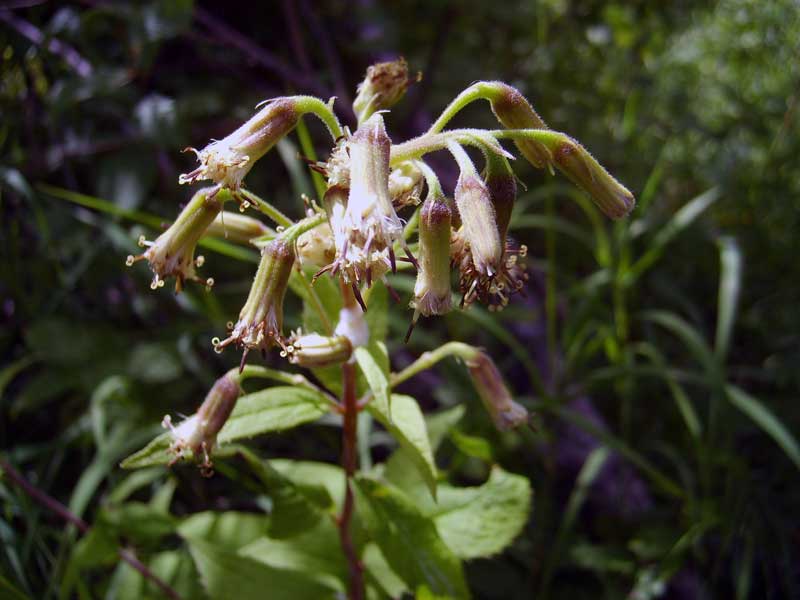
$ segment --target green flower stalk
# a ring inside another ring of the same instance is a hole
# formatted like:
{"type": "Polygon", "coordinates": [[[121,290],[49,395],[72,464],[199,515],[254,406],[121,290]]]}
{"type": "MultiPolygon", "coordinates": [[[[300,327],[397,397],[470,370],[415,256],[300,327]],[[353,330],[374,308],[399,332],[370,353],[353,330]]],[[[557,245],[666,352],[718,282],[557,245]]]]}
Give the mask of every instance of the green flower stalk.
{"type": "Polygon", "coordinates": [[[170,430],[173,440],[170,446],[170,451],[173,455],[173,462],[190,457],[200,462],[201,472],[208,477],[213,473],[212,469],[211,454],[216,444],[217,435],[227,421],[241,393],[237,376],[230,372],[217,380],[207,394],[204,401],[196,413],[174,427],[169,415],[165,416],[161,425],[170,430]]]}
{"type": "Polygon", "coordinates": [[[240,369],[244,366],[248,352],[254,348],[265,352],[275,345],[284,346],[282,331],[284,297],[295,260],[294,243],[281,236],[270,241],[262,249],[261,260],[246,302],[240,313],[239,318],[226,339],[213,338],[212,342],[216,351],[220,352],[229,345],[233,344],[244,349],[240,369]]]}
{"type": "Polygon", "coordinates": [[[525,408],[514,401],[501,375],[494,362],[485,352],[477,350],[474,355],[466,359],[466,364],[473,383],[485,407],[497,429],[501,431],[506,431],[528,423],[529,415],[525,408]]]}
{"type": "Polygon", "coordinates": [[[154,241],[147,241],[142,235],[139,240],[139,245],[149,247],[144,253],[136,256],[130,254],[126,260],[126,265],[130,266],[141,260],[147,260],[154,275],[150,286],[153,290],[163,286],[167,277],[175,277],[175,293],[181,292],[185,281],[194,281],[202,283],[210,288],[215,283],[211,277],[203,280],[196,275],[195,267],[201,267],[205,260],[202,256],[194,257],[197,243],[205,234],[221,211],[224,199],[217,195],[215,188],[205,188],[197,191],[172,225],[154,241]]]}

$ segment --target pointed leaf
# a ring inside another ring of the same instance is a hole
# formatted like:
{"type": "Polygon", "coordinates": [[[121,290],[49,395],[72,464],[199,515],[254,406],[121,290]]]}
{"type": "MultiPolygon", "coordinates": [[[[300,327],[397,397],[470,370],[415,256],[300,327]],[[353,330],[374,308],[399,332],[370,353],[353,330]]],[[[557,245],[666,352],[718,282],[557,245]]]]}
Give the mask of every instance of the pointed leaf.
{"type": "Polygon", "coordinates": [[[388,372],[388,358],[385,347],[382,343],[373,342],[367,347],[359,347],[355,349],[355,356],[359,366],[375,398],[370,403],[386,422],[392,422],[390,403],[388,372]]]}

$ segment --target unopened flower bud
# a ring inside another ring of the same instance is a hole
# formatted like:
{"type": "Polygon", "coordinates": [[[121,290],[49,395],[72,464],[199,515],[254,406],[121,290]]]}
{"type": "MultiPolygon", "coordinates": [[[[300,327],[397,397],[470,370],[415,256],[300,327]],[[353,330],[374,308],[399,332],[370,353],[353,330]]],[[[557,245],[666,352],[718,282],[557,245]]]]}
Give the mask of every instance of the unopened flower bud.
{"type": "Polygon", "coordinates": [[[389,192],[392,203],[395,208],[399,209],[409,205],[415,205],[419,204],[420,197],[423,181],[422,173],[413,161],[405,161],[392,170],[389,177],[389,192]]]}
{"type": "Polygon", "coordinates": [[[474,385],[495,426],[501,431],[506,431],[515,428],[528,422],[528,412],[524,407],[513,401],[510,393],[504,382],[502,377],[493,360],[483,351],[476,351],[475,355],[466,361],[467,366],[474,385]]]}
{"type": "Polygon", "coordinates": [[[411,304],[415,311],[413,321],[416,321],[419,314],[426,316],[446,314],[451,308],[450,265],[450,245],[452,212],[445,197],[438,194],[429,194],[420,212],[419,229],[419,265],[414,291],[414,297],[411,304]]]}
{"type": "Polygon", "coordinates": [[[323,202],[327,210],[336,248],[336,258],[329,269],[333,275],[340,271],[344,281],[356,287],[364,278],[369,286],[373,278],[381,277],[389,268],[395,269],[393,243],[402,237],[402,225],[393,208],[388,188],[390,143],[381,114],[375,114],[359,127],[347,143],[350,160],[350,184],[346,205],[342,206],[342,196],[339,186],[330,188],[323,202]]]}
{"type": "Polygon", "coordinates": [[[125,263],[129,266],[140,260],[147,260],[154,274],[150,288],[155,289],[163,286],[166,278],[174,276],[176,280],[175,291],[180,292],[185,281],[190,280],[205,283],[209,288],[213,283],[213,279],[202,280],[196,276],[195,267],[202,265],[204,258],[194,256],[197,243],[206,232],[222,208],[222,202],[214,193],[214,188],[205,188],[196,192],[172,225],[153,242],[149,242],[141,236],[139,242],[141,246],[149,246],[143,254],[137,256],[129,255],[125,263]]]}
{"type": "Polygon", "coordinates": [[[357,96],[353,103],[353,109],[360,123],[369,118],[374,112],[391,108],[404,96],[409,83],[407,62],[402,57],[395,61],[380,63],[368,67],[365,79],[359,84],[357,96]]]}
{"type": "Polygon", "coordinates": [[[255,238],[274,232],[273,230],[261,221],[252,217],[237,212],[223,211],[216,216],[216,217],[207,230],[206,235],[225,239],[232,242],[245,244],[255,238]]]}
{"type": "Polygon", "coordinates": [[[581,144],[567,136],[563,136],[559,139],[554,139],[551,150],[557,167],[574,183],[588,194],[597,206],[609,217],[615,219],[623,217],[629,213],[635,205],[635,199],[632,193],[620,183],[607,171],[603,168],[581,144]]]}
{"type": "MultiPolygon", "coordinates": [[[[493,113],[504,127],[511,129],[547,129],[547,126],[539,116],[525,97],[515,88],[502,82],[483,82],[475,85],[481,85],[486,88],[493,113]]],[[[519,150],[535,168],[543,168],[552,163],[552,156],[548,148],[539,142],[532,140],[516,140],[515,144],[519,150]]]]}
{"type": "Polygon", "coordinates": [[[235,191],[239,190],[243,179],[255,163],[259,159],[296,126],[300,116],[295,98],[286,97],[271,100],[256,114],[232,133],[220,140],[214,141],[199,151],[194,148],[186,148],[195,153],[200,164],[198,168],[179,177],[179,183],[183,184],[206,179],[211,180],[220,186],[235,191]]]}
{"type": "Polygon", "coordinates": [[[217,338],[213,340],[216,351],[220,351],[232,343],[244,348],[241,368],[250,349],[259,349],[265,351],[275,344],[283,345],[282,331],[284,298],[295,259],[293,244],[279,237],[267,243],[262,249],[261,260],[246,302],[228,338],[221,341],[217,338]]]}
{"type": "Polygon", "coordinates": [[[352,354],[353,347],[349,339],[345,335],[323,336],[316,333],[304,334],[297,332],[289,339],[285,349],[281,354],[286,356],[291,363],[303,367],[312,368],[321,367],[344,363],[349,360],[352,354]]]}
{"type": "Polygon", "coordinates": [[[322,223],[316,227],[300,235],[297,240],[296,245],[298,254],[301,264],[305,265],[308,264],[315,267],[322,267],[331,263],[335,258],[335,250],[333,234],[331,229],[329,223],[322,223]]]}
{"type": "Polygon", "coordinates": [[[161,424],[172,432],[173,440],[170,449],[176,460],[188,457],[188,452],[196,460],[202,460],[201,467],[206,475],[211,473],[211,454],[216,444],[217,435],[227,421],[241,393],[240,385],[234,375],[228,373],[217,380],[207,394],[197,413],[186,419],[174,427],[168,414],[161,424]]]}

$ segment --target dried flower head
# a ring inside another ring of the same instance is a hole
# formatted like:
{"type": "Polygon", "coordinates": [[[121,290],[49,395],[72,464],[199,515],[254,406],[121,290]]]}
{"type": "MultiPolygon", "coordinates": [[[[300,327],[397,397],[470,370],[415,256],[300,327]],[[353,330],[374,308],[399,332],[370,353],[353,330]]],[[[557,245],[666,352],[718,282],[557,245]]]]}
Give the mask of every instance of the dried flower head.
{"type": "Polygon", "coordinates": [[[282,334],[283,312],[283,302],[295,259],[293,244],[279,237],[272,240],[263,247],[261,260],[246,302],[240,313],[237,323],[233,325],[229,336],[223,340],[216,338],[212,341],[216,351],[221,352],[227,345],[234,344],[244,349],[240,368],[243,368],[247,353],[254,348],[265,352],[276,344],[284,346],[282,334]]]}
{"type": "Polygon", "coordinates": [[[147,241],[142,235],[139,239],[139,245],[149,247],[144,253],[137,256],[129,255],[125,263],[130,266],[141,260],[147,260],[154,274],[150,289],[162,287],[166,278],[175,277],[175,292],[181,292],[185,281],[196,281],[211,287],[215,281],[211,278],[203,280],[196,275],[195,267],[201,267],[205,259],[201,256],[195,258],[194,254],[197,243],[206,232],[222,209],[222,200],[215,196],[215,188],[205,188],[197,191],[172,225],[154,241],[147,241]]]}
{"type": "Polygon", "coordinates": [[[528,412],[524,407],[513,401],[510,393],[504,382],[502,377],[493,360],[483,351],[476,351],[475,355],[466,361],[467,366],[474,385],[485,407],[497,429],[507,431],[527,423],[529,417],[528,412]]]}
{"type": "Polygon", "coordinates": [[[207,179],[212,181],[222,188],[227,188],[235,192],[241,187],[243,179],[258,159],[271,149],[278,141],[295,127],[300,116],[296,98],[286,97],[268,101],[262,109],[232,133],[221,140],[213,141],[200,151],[190,147],[185,150],[195,153],[200,164],[198,168],[179,177],[179,183],[184,184],[207,179]]]}
{"type": "Polygon", "coordinates": [[[169,450],[173,455],[172,463],[190,457],[200,461],[201,472],[208,477],[212,474],[211,454],[216,444],[217,435],[227,421],[241,393],[241,389],[235,375],[228,373],[217,380],[207,394],[197,413],[186,419],[176,426],[172,425],[171,417],[166,415],[161,424],[171,432],[173,439],[169,450]]]}
{"type": "Polygon", "coordinates": [[[402,57],[395,61],[378,63],[368,67],[365,78],[358,88],[358,94],[353,103],[353,109],[360,123],[364,121],[377,111],[388,109],[395,105],[404,95],[409,84],[408,67],[407,62],[402,57]]]}

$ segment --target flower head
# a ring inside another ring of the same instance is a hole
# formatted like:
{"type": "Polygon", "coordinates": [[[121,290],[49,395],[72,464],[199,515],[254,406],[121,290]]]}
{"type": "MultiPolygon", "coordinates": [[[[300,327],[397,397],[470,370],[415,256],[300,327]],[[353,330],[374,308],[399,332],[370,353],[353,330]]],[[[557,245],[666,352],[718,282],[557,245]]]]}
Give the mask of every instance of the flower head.
{"type": "Polygon", "coordinates": [[[210,475],[212,466],[211,454],[216,444],[217,435],[227,421],[241,393],[241,389],[235,375],[228,373],[217,380],[207,394],[197,413],[186,419],[176,426],[173,427],[170,415],[165,416],[162,425],[172,433],[173,440],[170,446],[170,452],[174,455],[173,462],[190,457],[202,461],[200,465],[204,475],[210,475]]]}
{"type": "Polygon", "coordinates": [[[359,84],[357,97],[353,103],[353,108],[360,123],[364,121],[377,111],[388,109],[395,105],[404,95],[409,84],[408,67],[407,62],[402,57],[395,61],[378,63],[368,67],[365,79],[359,84]]]}
{"type": "Polygon", "coordinates": [[[345,188],[341,186],[330,187],[324,201],[335,243],[336,257],[329,268],[332,274],[340,273],[345,283],[359,285],[362,280],[366,280],[368,287],[374,278],[379,278],[390,268],[394,269],[393,243],[402,240],[403,226],[393,207],[389,193],[389,159],[391,142],[385,130],[382,115],[375,114],[362,124],[347,142],[347,152],[349,156],[349,188],[345,202],[344,195],[345,188]]]}
{"type": "Polygon", "coordinates": [[[288,340],[285,349],[281,353],[290,363],[309,368],[321,367],[344,363],[350,359],[353,349],[352,342],[344,335],[325,336],[315,333],[304,334],[300,331],[296,331],[288,340]]]}
{"type": "Polygon", "coordinates": [[[149,247],[143,254],[137,256],[129,255],[125,263],[129,266],[140,260],[147,260],[154,274],[150,288],[155,289],[163,286],[166,278],[176,277],[175,290],[180,293],[186,280],[202,282],[208,287],[213,286],[213,279],[201,280],[196,274],[195,267],[201,266],[204,261],[202,256],[194,257],[196,244],[205,233],[222,209],[222,201],[214,193],[214,188],[207,188],[197,191],[172,225],[154,241],[150,242],[140,236],[139,245],[149,247]]]}
{"type": "Polygon", "coordinates": [[[236,192],[241,187],[243,179],[256,162],[275,145],[278,141],[295,127],[300,116],[295,98],[286,97],[271,100],[256,114],[232,133],[221,140],[213,141],[200,151],[190,147],[186,149],[195,153],[200,164],[196,169],[179,177],[179,184],[192,183],[199,180],[211,180],[221,188],[226,188],[236,192]]]}
{"type": "Polygon", "coordinates": [[[283,322],[283,301],[295,259],[295,253],[292,243],[278,237],[267,243],[262,249],[261,260],[246,302],[240,313],[238,321],[232,326],[229,337],[220,341],[218,337],[212,340],[216,351],[221,352],[227,345],[234,344],[245,349],[240,367],[243,368],[247,353],[254,348],[265,352],[276,344],[283,346],[282,326],[283,322]]]}

